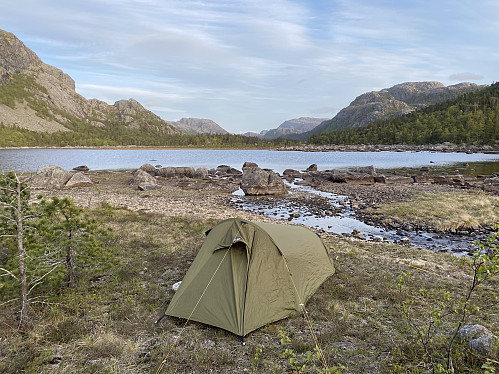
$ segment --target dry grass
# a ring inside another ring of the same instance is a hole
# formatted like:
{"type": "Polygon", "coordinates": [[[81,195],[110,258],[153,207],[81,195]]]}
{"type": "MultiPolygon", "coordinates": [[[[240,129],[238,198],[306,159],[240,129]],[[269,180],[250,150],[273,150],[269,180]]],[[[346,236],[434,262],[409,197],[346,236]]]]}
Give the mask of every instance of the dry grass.
{"type": "Polygon", "coordinates": [[[406,222],[412,222],[421,226],[430,226],[440,231],[444,231],[466,229],[477,229],[481,227],[493,227],[499,224],[499,197],[490,195],[480,191],[470,191],[468,192],[436,193],[422,193],[414,195],[412,199],[408,201],[390,203],[381,205],[375,209],[369,208],[368,212],[386,221],[395,220],[406,222]]]}
{"type": "MultiPolygon", "coordinates": [[[[154,373],[163,359],[168,360],[162,373],[229,373],[254,372],[285,373],[291,370],[288,361],[281,357],[285,347],[281,346],[278,335],[280,330],[287,331],[298,360],[305,360],[306,351],[314,349],[314,342],[303,317],[299,315],[265,326],[249,335],[244,346],[232,333],[199,323],[189,323],[183,330],[184,320],[167,317],[158,324],[154,324],[173,295],[170,286],[182,278],[202,243],[205,231],[213,225],[214,221],[198,221],[179,217],[173,218],[109,208],[95,213],[105,226],[112,227],[114,233],[107,242],[108,250],[116,251],[117,260],[107,272],[88,269],[75,290],[55,289],[51,306],[38,306],[33,312],[33,327],[25,334],[17,333],[11,309],[0,310],[0,372],[10,374],[23,372],[36,373],[154,373]],[[52,365],[47,358],[59,354],[61,361],[52,365]],[[262,349],[259,358],[255,360],[256,349],[262,349]]],[[[449,291],[456,302],[460,299],[469,276],[464,261],[448,254],[437,254],[421,250],[382,243],[352,242],[332,236],[325,238],[337,270],[320,288],[306,306],[329,366],[342,363],[352,373],[392,373],[398,365],[410,372],[420,363],[420,350],[411,344],[412,338],[397,306],[404,298],[423,289],[427,290],[425,298],[420,298],[414,307],[416,321],[422,323],[428,318],[430,308],[439,303],[441,290],[449,291]],[[397,275],[409,271],[413,273],[404,295],[397,291],[397,275]]],[[[482,310],[471,322],[481,323],[497,333],[499,329],[499,309],[497,305],[482,310]]],[[[483,360],[467,354],[455,365],[463,372],[478,372],[483,360]]],[[[306,365],[305,373],[317,372],[318,361],[306,365]]],[[[446,322],[441,329],[450,329],[450,323],[446,322]]]]}

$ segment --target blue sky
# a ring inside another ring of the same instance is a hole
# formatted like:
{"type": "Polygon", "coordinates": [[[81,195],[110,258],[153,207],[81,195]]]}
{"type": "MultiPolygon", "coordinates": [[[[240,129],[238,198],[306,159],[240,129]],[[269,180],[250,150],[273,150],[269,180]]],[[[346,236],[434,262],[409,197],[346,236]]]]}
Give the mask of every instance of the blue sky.
{"type": "Polygon", "coordinates": [[[113,0],[60,1],[52,0],[2,0],[0,4],[0,28],[15,34],[45,62],[61,69],[75,80],[77,92],[87,98],[96,98],[111,103],[121,99],[134,98],[167,121],[187,117],[210,118],[232,133],[275,128],[286,120],[305,116],[331,118],[360,94],[408,81],[439,81],[447,85],[468,81],[487,85],[498,79],[499,54],[499,0],[432,1],[371,0],[113,0]]]}

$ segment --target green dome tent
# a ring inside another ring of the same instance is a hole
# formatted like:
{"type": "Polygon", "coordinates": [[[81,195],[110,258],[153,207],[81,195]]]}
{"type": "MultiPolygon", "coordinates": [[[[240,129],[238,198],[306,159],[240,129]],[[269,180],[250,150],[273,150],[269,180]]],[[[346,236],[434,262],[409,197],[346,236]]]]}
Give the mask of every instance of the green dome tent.
{"type": "Polygon", "coordinates": [[[242,336],[264,325],[287,317],[302,310],[300,304],[305,304],[323,282],[334,273],[334,268],[322,239],[311,231],[301,226],[281,225],[244,221],[235,217],[221,222],[210,230],[198,254],[189,269],[166,311],[167,315],[193,320],[222,328],[242,336]]]}

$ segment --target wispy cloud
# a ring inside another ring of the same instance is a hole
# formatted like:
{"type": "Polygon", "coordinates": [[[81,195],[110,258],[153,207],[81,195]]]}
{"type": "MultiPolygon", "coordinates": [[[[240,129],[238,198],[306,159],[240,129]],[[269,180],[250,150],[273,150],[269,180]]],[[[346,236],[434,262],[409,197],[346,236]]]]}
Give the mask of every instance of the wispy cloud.
{"type": "Polygon", "coordinates": [[[166,119],[179,116],[211,118],[232,132],[251,128],[258,130],[275,127],[287,119],[308,115],[332,116],[361,93],[390,86],[405,81],[438,80],[448,85],[462,79],[487,83],[497,80],[498,51],[496,37],[499,32],[499,3],[489,0],[477,2],[425,1],[421,0],[372,2],[368,0],[305,1],[297,0],[245,0],[223,1],[193,0],[88,0],[84,2],[18,0],[0,2],[0,25],[20,38],[46,62],[62,69],[75,79],[77,90],[86,97],[95,97],[111,103],[119,99],[133,97],[166,119]]]}

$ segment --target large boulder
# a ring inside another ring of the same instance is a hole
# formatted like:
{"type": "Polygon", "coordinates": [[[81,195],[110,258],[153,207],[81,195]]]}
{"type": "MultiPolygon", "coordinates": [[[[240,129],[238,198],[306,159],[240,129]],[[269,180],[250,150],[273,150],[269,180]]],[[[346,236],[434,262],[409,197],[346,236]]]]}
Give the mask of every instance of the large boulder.
{"type": "Polygon", "coordinates": [[[475,324],[477,325],[466,325],[461,328],[458,332],[458,338],[466,342],[469,349],[483,356],[491,356],[498,351],[499,344],[499,340],[490,330],[485,327],[481,325],[475,324]]]}
{"type": "Polygon", "coordinates": [[[194,178],[195,173],[195,169],[192,167],[165,167],[158,170],[157,175],[161,176],[162,177],[170,178],[174,177],[181,178],[185,177],[190,178],[194,178]]]}
{"type": "Polygon", "coordinates": [[[204,179],[209,177],[209,172],[207,168],[198,168],[195,170],[194,177],[194,178],[199,179],[204,179]]]}
{"type": "Polygon", "coordinates": [[[376,176],[376,170],[375,166],[371,165],[371,166],[358,167],[354,169],[353,168],[353,172],[359,173],[363,173],[368,174],[374,176],[376,176]]]}
{"type": "Polygon", "coordinates": [[[137,169],[133,174],[133,175],[130,181],[129,180],[129,185],[137,186],[142,185],[156,185],[156,179],[148,173],[145,171],[141,169],[137,169]]]}
{"type": "Polygon", "coordinates": [[[373,175],[365,173],[359,173],[347,171],[334,170],[330,175],[329,179],[334,183],[344,183],[362,185],[371,185],[375,183],[375,180],[373,175]]]}
{"type": "Polygon", "coordinates": [[[410,176],[396,175],[379,175],[375,177],[375,179],[377,183],[382,183],[394,185],[406,184],[410,184],[414,183],[414,179],[410,176]]]}
{"type": "Polygon", "coordinates": [[[71,188],[84,187],[89,187],[93,185],[93,183],[89,177],[82,172],[78,172],[73,175],[65,185],[65,187],[71,188]]]}
{"type": "Polygon", "coordinates": [[[221,177],[238,176],[242,175],[242,172],[238,170],[227,165],[219,165],[216,169],[216,175],[221,177]]]}
{"type": "Polygon", "coordinates": [[[41,169],[31,177],[28,183],[31,188],[56,189],[62,189],[70,179],[74,175],[70,172],[65,170],[60,167],[51,165],[47,165],[41,169]]]}
{"type": "Polygon", "coordinates": [[[157,168],[152,165],[147,163],[145,164],[144,164],[138,169],[141,169],[146,172],[152,176],[155,176],[157,172],[157,168]]]}
{"type": "Polygon", "coordinates": [[[246,195],[278,195],[287,193],[287,188],[282,179],[277,174],[270,170],[264,170],[257,167],[255,168],[250,168],[245,170],[242,177],[241,188],[246,195]]]}

